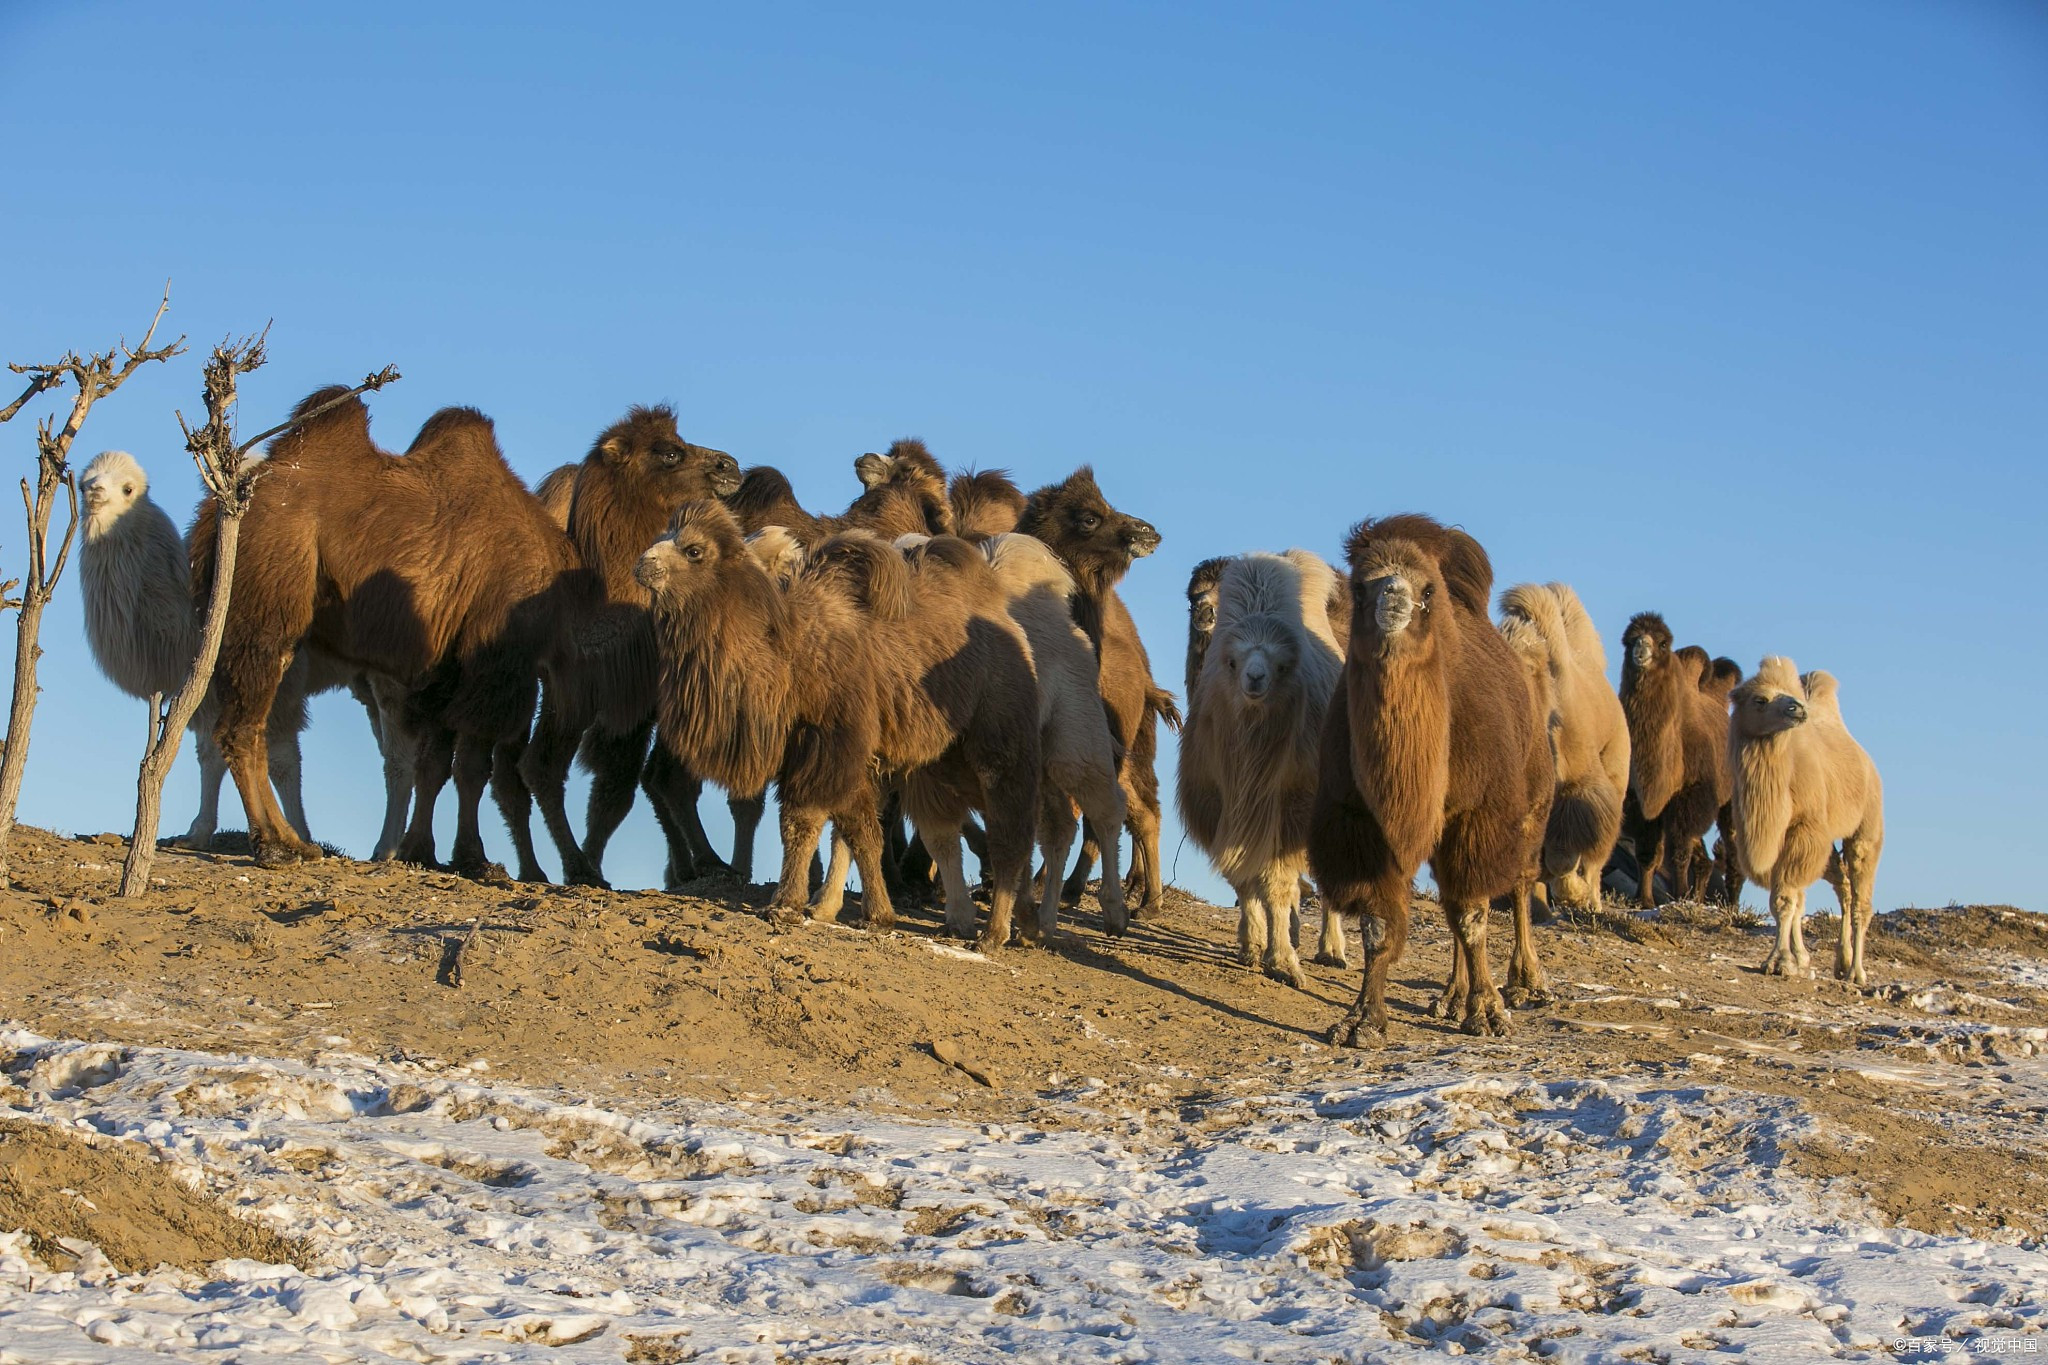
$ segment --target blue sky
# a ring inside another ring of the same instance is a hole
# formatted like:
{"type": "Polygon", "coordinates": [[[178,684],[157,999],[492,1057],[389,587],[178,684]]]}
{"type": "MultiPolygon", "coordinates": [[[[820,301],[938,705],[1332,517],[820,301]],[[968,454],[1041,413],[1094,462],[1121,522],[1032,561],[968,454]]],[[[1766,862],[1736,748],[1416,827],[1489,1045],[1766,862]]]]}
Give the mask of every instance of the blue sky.
{"type": "MultiPolygon", "coordinates": [[[[1610,645],[1633,610],[1663,610],[1679,636],[1745,663],[1774,651],[1839,674],[1847,718],[1887,778],[1889,840],[1877,885],[1880,906],[1994,899],[2042,909],[2037,849],[2048,748],[2032,682],[2048,664],[2038,602],[2048,389],[2048,11],[2016,0],[1814,0],[1814,4],[931,7],[131,4],[0,7],[0,123],[11,151],[0,202],[0,359],[27,361],[139,334],[166,278],[195,355],[140,375],[92,416],[79,450],[131,449],[181,522],[198,497],[171,410],[195,411],[203,347],[274,318],[272,361],[244,390],[250,431],[317,385],[395,362],[407,378],[372,401],[377,435],[399,447],[435,407],[470,403],[492,414],[511,463],[530,479],[574,457],[631,402],[673,400],[690,438],[783,468],[818,509],[850,499],[852,456],[916,432],[949,464],[1010,467],[1028,487],[1092,461],[1109,496],[1165,533],[1125,587],[1162,681],[1179,688],[1186,570],[1211,554],[1300,544],[1332,556],[1357,517],[1416,509],[1465,525],[1492,553],[1500,585],[1533,577],[1575,584],[1610,645]]],[[[143,718],[90,664],[72,578],[53,605],[23,819],[69,830],[128,829],[143,718]]],[[[361,853],[373,840],[382,796],[360,711],[327,697],[307,738],[308,805],[317,834],[361,853]]],[[[658,835],[637,809],[607,862],[621,886],[659,879],[658,835]]],[[[1177,881],[1216,894],[1220,886],[1171,823],[1165,849],[1177,881]]],[[[27,417],[0,429],[0,458],[32,459],[27,417]]],[[[190,818],[193,780],[173,775],[165,827],[190,818]]],[[[19,573],[22,532],[0,529],[0,565],[19,573]]]]}

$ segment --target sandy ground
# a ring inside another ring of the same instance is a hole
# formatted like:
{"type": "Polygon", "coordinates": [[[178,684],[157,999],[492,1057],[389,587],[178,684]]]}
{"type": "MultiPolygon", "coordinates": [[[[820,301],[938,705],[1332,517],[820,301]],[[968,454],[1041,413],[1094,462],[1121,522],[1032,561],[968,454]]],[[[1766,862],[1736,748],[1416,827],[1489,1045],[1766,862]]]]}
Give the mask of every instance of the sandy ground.
{"type": "MultiPolygon", "coordinates": [[[[1359,1085],[1446,1066],[1550,1080],[1603,1077],[1699,1082],[1791,1098],[1815,1119],[1810,1136],[1775,1157],[1913,1228],[2024,1242],[2048,1231],[2048,1095],[2037,1060],[2048,1054],[2048,917],[1993,906],[1897,913],[1872,935],[1873,987],[1762,977],[1767,929],[1714,911],[1672,907],[1656,918],[1571,919],[1538,930],[1557,1000],[1517,1014],[1510,1038],[1469,1040],[1424,1012],[1448,959],[1441,914],[1419,901],[1416,939],[1393,979],[1394,1038],[1374,1051],[1329,1050],[1319,1040],[1355,992],[1356,972],[1309,966],[1310,989],[1295,991],[1234,963],[1235,914],[1177,894],[1121,941],[1103,935],[1091,901],[1056,950],[1017,948],[987,959],[940,938],[936,911],[911,907],[896,933],[813,925],[777,933],[755,915],[767,888],[706,888],[704,898],[475,884],[448,875],[334,859],[299,871],[263,872],[236,856],[165,853],[150,897],[115,899],[122,843],[112,834],[75,842],[25,828],[16,835],[16,887],[0,895],[0,1017],[43,1036],[309,1060],[339,1047],[379,1060],[626,1105],[674,1100],[852,1105],[879,1114],[1020,1122],[1058,1131],[1094,1120],[1201,1131],[1218,1107],[1243,1094],[1359,1085]]],[[[36,1178],[0,1182],[0,1223],[46,1239],[99,1237],[115,1261],[130,1257],[120,1209],[156,1205],[146,1161],[79,1150],[62,1185],[85,1189],[106,1213],[90,1227],[21,1188],[36,1178]]],[[[172,1261],[252,1254],[233,1231],[199,1221],[172,1261]]],[[[1830,962],[1833,922],[1816,915],[1807,934],[1817,962],[1830,962]]],[[[16,1126],[0,1130],[9,1155],[38,1140],[16,1126]]]]}

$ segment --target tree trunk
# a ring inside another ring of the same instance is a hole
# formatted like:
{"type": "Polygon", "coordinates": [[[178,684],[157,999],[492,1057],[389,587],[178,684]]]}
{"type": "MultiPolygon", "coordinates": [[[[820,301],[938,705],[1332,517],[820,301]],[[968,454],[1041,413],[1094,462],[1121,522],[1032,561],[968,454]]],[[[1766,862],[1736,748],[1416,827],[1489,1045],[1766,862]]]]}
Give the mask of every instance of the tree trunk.
{"type": "Polygon", "coordinates": [[[124,865],[119,896],[136,897],[148,891],[161,813],[161,795],[183,736],[210,687],[222,639],[234,575],[244,503],[231,511],[222,506],[216,529],[216,552],[212,590],[197,657],[186,681],[165,711],[158,712],[152,702],[154,733],[139,772],[136,823],[124,865]]]}
{"type": "Polygon", "coordinates": [[[17,624],[17,653],[4,756],[0,758],[0,885],[4,885],[9,875],[7,854],[13,829],[29,748],[29,737],[39,693],[37,671],[40,654],[39,636],[41,620],[48,598],[31,580],[24,589],[17,624]]]}

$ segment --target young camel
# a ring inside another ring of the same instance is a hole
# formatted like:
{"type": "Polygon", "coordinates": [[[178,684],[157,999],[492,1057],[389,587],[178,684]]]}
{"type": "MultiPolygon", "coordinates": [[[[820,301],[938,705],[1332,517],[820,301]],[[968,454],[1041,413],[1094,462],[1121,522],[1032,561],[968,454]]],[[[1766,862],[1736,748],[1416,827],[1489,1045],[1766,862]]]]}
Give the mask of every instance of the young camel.
{"type": "Polygon", "coordinates": [[[1799,676],[1789,658],[1764,658],[1756,674],[1735,690],[1729,743],[1734,779],[1735,850],[1746,876],[1769,889],[1778,941],[1761,969],[1767,974],[1809,976],[1812,971],[1803,936],[1806,888],[1824,875],[1836,892],[1843,914],[1835,974],[1857,986],[1868,983],[1863,954],[1873,907],[1874,878],[1884,839],[1882,783],[1873,761],[1845,728],[1833,676],[1820,670],[1799,676]]]}
{"type": "MultiPolygon", "coordinates": [[[[1329,565],[1307,551],[1291,550],[1282,555],[1252,554],[1225,561],[1214,595],[1213,631],[1191,690],[1178,767],[1177,803],[1190,835],[1238,894],[1240,961],[1300,989],[1306,985],[1295,947],[1310,811],[1316,786],[1322,726],[1342,668],[1343,645],[1330,628],[1326,606],[1339,576],[1329,565]]],[[[1326,912],[1316,961],[1345,965],[1340,916],[1326,912]]]]}
{"type": "MultiPolygon", "coordinates": [[[[969,937],[974,914],[957,861],[959,829],[971,805],[985,811],[992,880],[990,918],[980,937],[984,950],[1007,943],[1016,894],[1027,883],[1040,767],[1037,690],[1024,637],[1007,613],[1003,589],[981,553],[955,537],[936,537],[909,557],[865,532],[841,532],[815,547],[785,590],[751,552],[732,513],[714,501],[679,508],[668,534],[640,557],[635,574],[651,595],[661,659],[660,739],[681,763],[738,795],[759,796],[772,778],[778,787],[784,848],[771,917],[792,923],[804,913],[809,862],[828,818],[860,870],[868,924],[881,929],[894,923],[882,870],[877,777],[901,777],[906,808],[947,875],[949,930],[969,937]]],[[[811,915],[827,921],[838,914],[836,879],[829,873],[811,915]]]]}
{"type": "Polygon", "coordinates": [[[1309,839],[1310,864],[1329,908],[1362,916],[1365,965],[1359,998],[1329,1035],[1332,1042],[1355,1046],[1364,1027],[1385,1038],[1385,978],[1406,945],[1412,879],[1426,860],[1431,866],[1454,937],[1453,973],[1438,1006],[1473,1034],[1505,1034],[1509,1024],[1484,951],[1490,898],[1507,892],[1526,897],[1537,865],[1556,777],[1545,708],[1531,676],[1487,617],[1493,570],[1484,551],[1469,535],[1420,515],[1402,515],[1362,522],[1346,541],[1354,606],[1350,648],[1325,721],[1309,839]]]}
{"type": "Polygon", "coordinates": [[[1681,897],[1694,897],[1704,889],[1706,868],[1694,873],[1695,851],[1729,799],[1732,788],[1726,741],[1727,723],[1726,692],[1717,697],[1701,685],[1711,674],[1706,654],[1695,647],[1674,651],[1672,632],[1658,613],[1646,612],[1633,616],[1623,634],[1624,655],[1619,696],[1629,730],[1631,819],[1640,871],[1638,902],[1643,909],[1656,906],[1655,875],[1667,858],[1671,861],[1674,892],[1681,897]]]}

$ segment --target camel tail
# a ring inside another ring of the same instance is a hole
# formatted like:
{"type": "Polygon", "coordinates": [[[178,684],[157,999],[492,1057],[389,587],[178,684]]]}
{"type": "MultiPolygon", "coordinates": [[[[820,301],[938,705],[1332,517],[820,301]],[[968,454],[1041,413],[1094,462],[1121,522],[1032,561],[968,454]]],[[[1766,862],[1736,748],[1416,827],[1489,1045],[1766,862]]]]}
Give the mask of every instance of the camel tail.
{"type": "Polygon", "coordinates": [[[1177,733],[1182,729],[1183,717],[1174,695],[1164,689],[1153,685],[1148,692],[1147,705],[1167,726],[1172,731],[1177,733]]]}

